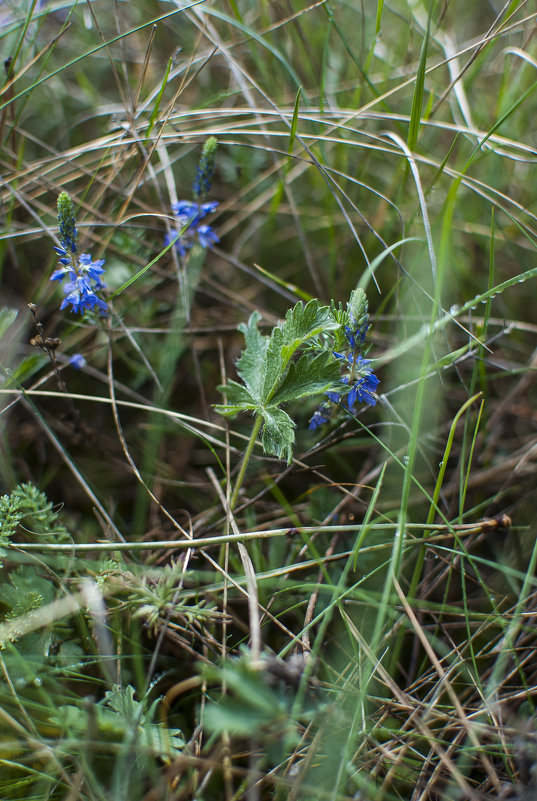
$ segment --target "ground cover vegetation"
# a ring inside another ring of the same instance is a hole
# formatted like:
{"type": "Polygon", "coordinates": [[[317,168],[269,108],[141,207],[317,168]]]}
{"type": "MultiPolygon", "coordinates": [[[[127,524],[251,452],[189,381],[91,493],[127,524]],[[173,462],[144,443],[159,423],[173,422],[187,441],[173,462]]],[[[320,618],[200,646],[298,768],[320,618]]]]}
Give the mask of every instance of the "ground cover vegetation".
{"type": "Polygon", "coordinates": [[[537,796],[535,512],[536,496],[536,162],[537,54],[535,5],[527,2],[284,0],[152,0],[122,1],[8,0],[0,5],[3,75],[0,96],[0,433],[0,796],[5,799],[80,801],[285,801],[415,801],[531,799],[537,796]]]}

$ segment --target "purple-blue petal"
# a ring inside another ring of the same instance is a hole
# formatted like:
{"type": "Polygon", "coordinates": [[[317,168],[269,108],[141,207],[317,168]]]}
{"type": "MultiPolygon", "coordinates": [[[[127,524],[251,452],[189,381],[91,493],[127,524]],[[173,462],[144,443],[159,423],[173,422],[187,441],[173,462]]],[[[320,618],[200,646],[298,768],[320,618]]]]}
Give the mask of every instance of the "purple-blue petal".
{"type": "Polygon", "coordinates": [[[329,415],[328,410],[324,409],[321,407],[315,411],[312,417],[309,422],[308,427],[309,430],[314,430],[321,426],[329,421],[329,415]]]}
{"type": "Polygon", "coordinates": [[[201,225],[197,227],[198,240],[201,247],[206,248],[219,241],[219,237],[218,236],[209,225],[201,225]]]}
{"type": "Polygon", "coordinates": [[[78,370],[83,368],[86,364],[86,361],[83,355],[79,353],[75,353],[70,357],[69,362],[74,368],[78,370]]]}
{"type": "Polygon", "coordinates": [[[51,281],[62,280],[66,275],[68,271],[62,268],[60,268],[53,272],[53,273],[50,278],[51,281]]]}

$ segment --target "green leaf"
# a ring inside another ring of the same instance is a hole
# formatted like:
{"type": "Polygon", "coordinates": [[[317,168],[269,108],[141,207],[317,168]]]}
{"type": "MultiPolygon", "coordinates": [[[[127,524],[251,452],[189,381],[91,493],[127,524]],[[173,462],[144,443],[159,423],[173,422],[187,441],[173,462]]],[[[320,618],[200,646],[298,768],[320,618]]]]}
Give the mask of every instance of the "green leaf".
{"type": "Polygon", "coordinates": [[[267,721],[267,716],[258,710],[250,708],[246,705],[224,699],[220,704],[212,703],[208,705],[204,715],[205,724],[210,731],[219,734],[226,732],[232,733],[238,736],[249,736],[258,734],[262,726],[266,726],[271,720],[267,721]]]}
{"type": "Polygon", "coordinates": [[[315,356],[305,354],[296,362],[291,362],[287,373],[272,398],[272,404],[278,404],[325,392],[331,390],[340,390],[341,386],[340,365],[331,353],[324,352],[315,356]]]}
{"type": "Polygon", "coordinates": [[[428,23],[426,33],[422,45],[412,103],[407,143],[409,150],[413,151],[416,147],[421,120],[421,116],[423,101],[427,54],[429,42],[431,16],[429,15],[428,23]]]}
{"type": "MultiPolygon", "coordinates": [[[[303,306],[302,302],[297,303],[294,307],[287,312],[285,321],[281,329],[283,340],[282,356],[286,363],[291,358],[295,351],[310,339],[324,332],[337,329],[340,325],[332,316],[330,308],[326,306],[320,306],[318,300],[314,299],[303,306]]],[[[278,329],[274,329],[274,335],[278,329]]]]}
{"type": "Polygon", "coordinates": [[[294,432],[295,424],[286,412],[276,406],[267,407],[259,410],[264,420],[262,436],[262,443],[264,452],[285,460],[290,464],[292,457],[292,446],[294,442],[294,432]]]}
{"type": "Polygon", "coordinates": [[[147,143],[159,112],[160,104],[168,81],[169,75],[173,62],[173,57],[170,57],[161,85],[160,89],[155,101],[154,106],[149,122],[145,138],[145,142],[147,143]]]}
{"type": "Polygon", "coordinates": [[[151,723],[155,705],[149,710],[145,711],[145,702],[134,699],[134,689],[130,684],[126,688],[114,687],[111,691],[107,691],[103,700],[89,708],[83,708],[67,705],[60,706],[57,713],[50,716],[50,721],[73,738],[73,735],[86,736],[90,722],[90,713],[93,726],[97,728],[98,736],[104,747],[107,742],[125,742],[125,738],[136,738],[162,757],[173,757],[184,745],[184,740],[179,729],[167,727],[160,723],[151,723]]]}
{"type": "Polygon", "coordinates": [[[50,602],[54,599],[54,586],[52,582],[39,576],[33,566],[22,566],[10,572],[9,580],[0,585],[0,603],[9,608],[5,619],[13,619],[33,611],[50,602]]]}
{"type": "Polygon", "coordinates": [[[299,104],[302,87],[303,86],[299,86],[296,96],[295,101],[290,133],[288,150],[288,154],[291,155],[293,150],[294,141],[295,141],[298,123],[299,104]]]}
{"type": "Polygon", "coordinates": [[[218,412],[225,415],[230,415],[235,414],[239,411],[244,411],[250,409],[257,409],[259,405],[258,401],[254,399],[248,390],[242,385],[230,379],[227,385],[218,387],[219,391],[226,393],[227,399],[227,403],[215,407],[218,412]]]}
{"type": "Polygon", "coordinates": [[[257,324],[262,316],[256,311],[250,316],[247,327],[243,324],[239,325],[238,330],[244,334],[246,345],[236,365],[238,374],[242,378],[252,397],[259,401],[263,401],[263,388],[265,376],[263,367],[269,340],[258,331],[257,324]]]}
{"type": "Polygon", "coordinates": [[[309,340],[324,332],[339,329],[339,324],[334,318],[328,306],[320,306],[318,300],[313,299],[304,306],[300,301],[292,309],[288,310],[284,323],[272,331],[268,348],[265,367],[266,371],[263,394],[265,402],[272,401],[272,396],[284,374],[284,370],[295,352],[309,340]]]}

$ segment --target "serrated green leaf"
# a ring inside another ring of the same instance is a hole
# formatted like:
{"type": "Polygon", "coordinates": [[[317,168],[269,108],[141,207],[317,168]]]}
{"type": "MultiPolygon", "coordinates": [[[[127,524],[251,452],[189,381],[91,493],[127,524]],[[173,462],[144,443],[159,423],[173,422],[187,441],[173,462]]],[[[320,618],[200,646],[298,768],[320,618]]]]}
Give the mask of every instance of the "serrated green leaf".
{"type": "Polygon", "coordinates": [[[263,367],[269,340],[258,331],[257,324],[262,317],[256,310],[250,317],[247,326],[243,324],[239,325],[238,330],[242,332],[245,338],[245,347],[236,365],[237,372],[244,382],[253,398],[261,402],[263,398],[262,394],[265,375],[263,367]]]}
{"type": "Polygon", "coordinates": [[[262,443],[265,453],[273,455],[290,463],[292,456],[292,446],[294,442],[294,429],[295,425],[292,420],[286,412],[276,406],[267,407],[259,410],[264,420],[262,436],[262,443]]]}
{"type": "Polygon", "coordinates": [[[227,403],[219,405],[215,407],[219,413],[227,415],[236,413],[241,410],[254,409],[258,408],[259,404],[252,396],[248,390],[242,385],[230,379],[227,385],[218,387],[219,391],[226,394],[227,403]],[[234,407],[235,411],[231,411],[234,407]]]}
{"type": "Polygon", "coordinates": [[[105,693],[105,697],[107,706],[130,722],[140,723],[144,718],[143,712],[144,710],[144,703],[136,700],[134,697],[134,689],[131,684],[124,688],[114,685],[113,688],[105,693]]]}
{"type": "Polygon", "coordinates": [[[334,319],[329,306],[320,306],[318,299],[312,299],[305,306],[300,302],[287,312],[285,322],[272,332],[267,350],[265,368],[266,372],[263,390],[263,397],[265,402],[272,401],[272,397],[284,373],[285,368],[296,351],[310,339],[324,332],[337,329],[341,325],[334,319]]]}
{"type": "Polygon", "coordinates": [[[284,374],[286,363],[282,355],[282,350],[284,346],[284,335],[281,328],[277,327],[272,332],[265,357],[265,361],[263,367],[263,385],[262,396],[266,404],[270,402],[273,394],[284,374]]]}
{"type": "Polygon", "coordinates": [[[296,362],[291,362],[287,374],[270,401],[276,405],[332,390],[340,390],[341,385],[340,364],[331,353],[324,352],[316,356],[305,354],[296,362]]]}
{"type": "Polygon", "coordinates": [[[284,336],[285,358],[290,358],[297,349],[309,339],[323,332],[338,329],[339,323],[333,319],[329,306],[320,306],[317,299],[313,299],[304,306],[301,301],[287,312],[285,321],[281,329],[284,336]]]}

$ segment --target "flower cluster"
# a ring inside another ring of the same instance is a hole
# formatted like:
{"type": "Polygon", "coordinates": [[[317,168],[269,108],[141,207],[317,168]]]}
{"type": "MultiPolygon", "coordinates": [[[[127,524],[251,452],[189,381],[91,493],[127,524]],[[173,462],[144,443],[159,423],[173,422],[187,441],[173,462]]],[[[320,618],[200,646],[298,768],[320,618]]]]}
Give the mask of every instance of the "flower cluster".
{"type": "Polygon", "coordinates": [[[210,225],[201,221],[218,207],[218,202],[203,202],[211,188],[215,165],[215,153],[217,142],[216,137],[209,137],[205,143],[197,168],[196,175],[192,188],[194,200],[183,200],[173,204],[172,209],[177,219],[176,231],[166,234],[164,241],[165,246],[175,243],[175,248],[178,254],[183,257],[196,242],[203,248],[207,248],[220,240],[210,225]]]}
{"type": "Polygon", "coordinates": [[[367,312],[367,300],[362,290],[355,290],[351,295],[346,316],[346,322],[343,327],[344,333],[342,340],[343,352],[333,350],[333,355],[345,366],[346,373],[341,379],[341,383],[346,386],[340,392],[334,391],[325,393],[328,400],[317,409],[310,420],[308,428],[314,430],[329,421],[335,404],[343,405],[350,411],[355,413],[358,403],[365,403],[372,406],[376,404],[375,392],[380,382],[369,366],[372,361],[362,356],[366,334],[369,328],[369,320],[367,312]]]}
{"type": "Polygon", "coordinates": [[[92,260],[91,254],[87,253],[77,256],[78,248],[77,242],[78,236],[73,202],[67,192],[62,192],[58,198],[58,214],[60,247],[53,246],[59,257],[60,267],[54,271],[50,279],[62,283],[64,279],[69,279],[61,286],[65,296],[60,307],[60,311],[70,306],[72,311],[76,313],[96,309],[105,314],[108,310],[107,304],[96,294],[96,290],[101,290],[106,287],[102,280],[104,260],[92,260]]]}
{"type": "Polygon", "coordinates": [[[187,252],[197,241],[201,247],[206,248],[220,240],[210,225],[200,222],[217,208],[219,202],[209,202],[201,203],[183,200],[172,205],[172,209],[177,219],[177,226],[180,230],[165,235],[164,243],[165,247],[174,241],[177,253],[181,256],[185,256],[187,252]]]}

